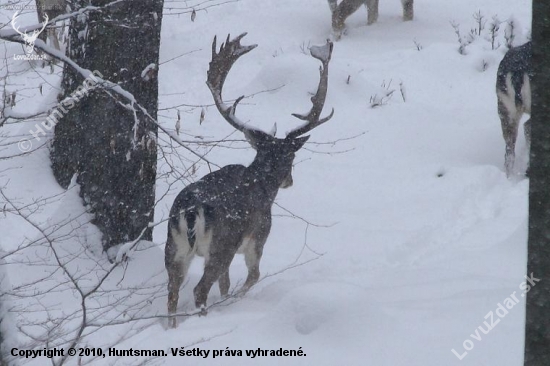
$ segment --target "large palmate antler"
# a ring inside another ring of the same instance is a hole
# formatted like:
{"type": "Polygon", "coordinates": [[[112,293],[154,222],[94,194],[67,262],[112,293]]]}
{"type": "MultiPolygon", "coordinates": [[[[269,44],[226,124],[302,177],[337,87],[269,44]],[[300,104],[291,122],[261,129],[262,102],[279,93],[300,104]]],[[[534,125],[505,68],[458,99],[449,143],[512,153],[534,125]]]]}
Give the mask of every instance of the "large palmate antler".
{"type": "Polygon", "coordinates": [[[243,33],[231,41],[229,34],[225,42],[221,44],[219,52],[216,52],[217,46],[216,47],[217,38],[214,37],[212,48],[212,57],[207,74],[207,84],[213,96],[216,107],[220,113],[233,127],[242,132],[249,129],[235,115],[236,108],[238,104],[245,96],[242,96],[236,99],[232,106],[229,106],[224,103],[222,97],[222,91],[225,80],[231,68],[238,58],[255,48],[257,45],[242,46],[239,41],[248,33],[243,33]]]}
{"type": "Polygon", "coordinates": [[[334,108],[327,117],[321,119],[321,113],[325,103],[328,87],[328,68],[333,49],[333,43],[328,39],[326,44],[322,46],[313,46],[309,49],[312,56],[322,62],[322,66],[320,68],[320,82],[316,94],[311,99],[313,106],[307,115],[303,115],[294,113],[293,116],[301,120],[307,121],[307,123],[298,128],[294,129],[287,134],[287,138],[296,138],[308,132],[331,119],[334,113],[334,108]]]}
{"type": "MultiPolygon", "coordinates": [[[[207,75],[207,84],[213,96],[216,107],[222,115],[233,127],[242,132],[249,130],[255,129],[247,126],[234,115],[238,104],[245,96],[242,96],[236,99],[233,105],[229,106],[224,103],[222,97],[222,91],[225,80],[231,68],[238,58],[255,48],[258,45],[242,46],[239,41],[248,33],[243,33],[231,41],[229,34],[225,42],[221,44],[219,52],[217,52],[216,37],[214,39],[212,46],[212,58],[207,75]]],[[[311,99],[313,105],[310,111],[307,115],[295,114],[291,115],[307,122],[303,125],[293,130],[288,133],[287,139],[292,139],[298,137],[331,119],[334,113],[334,109],[327,117],[321,119],[320,116],[326,99],[328,84],[328,66],[331,58],[333,47],[333,43],[328,40],[326,44],[322,46],[314,46],[310,48],[311,55],[322,62],[320,69],[320,82],[316,93],[311,99]]]]}

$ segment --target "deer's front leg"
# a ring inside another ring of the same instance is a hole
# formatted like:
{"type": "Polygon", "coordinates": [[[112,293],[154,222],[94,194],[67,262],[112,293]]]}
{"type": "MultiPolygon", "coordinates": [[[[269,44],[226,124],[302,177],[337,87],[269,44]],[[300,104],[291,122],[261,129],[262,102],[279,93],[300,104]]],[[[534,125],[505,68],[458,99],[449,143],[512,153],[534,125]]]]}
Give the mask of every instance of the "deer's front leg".
{"type": "Polygon", "coordinates": [[[337,35],[341,35],[345,27],[345,23],[346,19],[356,11],[363,4],[363,0],[343,0],[332,13],[332,24],[333,30],[337,35]]]}
{"type": "Polygon", "coordinates": [[[221,297],[226,297],[228,293],[230,286],[230,281],[229,272],[228,270],[221,274],[221,275],[218,281],[221,297]]]}
{"type": "Polygon", "coordinates": [[[248,275],[246,280],[241,290],[243,294],[247,292],[254,284],[256,284],[260,276],[259,265],[262,253],[261,252],[257,252],[255,248],[251,248],[253,249],[245,253],[245,262],[247,266],[248,270],[248,275]]]}
{"type": "Polygon", "coordinates": [[[256,232],[252,236],[251,240],[244,252],[245,256],[245,260],[248,270],[248,276],[241,290],[244,295],[254,284],[256,284],[260,276],[260,271],[259,267],[261,259],[263,253],[263,249],[269,235],[271,226],[271,216],[269,212],[263,214],[261,219],[260,224],[256,232]]]}

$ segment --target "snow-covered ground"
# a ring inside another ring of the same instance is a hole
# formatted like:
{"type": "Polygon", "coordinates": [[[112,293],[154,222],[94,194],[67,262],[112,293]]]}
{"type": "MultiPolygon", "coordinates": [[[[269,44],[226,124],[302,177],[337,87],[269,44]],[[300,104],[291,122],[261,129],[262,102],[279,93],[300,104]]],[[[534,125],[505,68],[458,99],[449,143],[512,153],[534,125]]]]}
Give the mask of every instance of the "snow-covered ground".
{"type": "MultiPolygon", "coordinates": [[[[472,15],[480,10],[490,24],[495,14],[502,20],[516,19],[519,44],[529,35],[531,8],[529,0],[425,0],[415,2],[415,21],[402,22],[400,0],[382,0],[378,23],[366,27],[366,9],[361,9],[347,20],[348,32],[334,47],[325,112],[335,109],[334,119],[311,133],[310,143],[297,154],[293,187],[280,191],[274,209],[275,221],[260,264],[264,278],[246,296],[212,308],[207,316],[182,319],[177,330],[167,330],[161,318],[85,330],[84,347],[110,347],[118,339],[117,349],[164,349],[170,356],[151,359],[152,363],[168,365],[250,364],[418,366],[487,365],[518,366],[522,364],[525,308],[520,287],[526,273],[527,201],[528,181],[520,176],[508,180],[503,171],[504,146],[496,106],[495,83],[497,67],[506,47],[493,50],[484,36],[475,40],[462,56],[451,20],[458,24],[464,37],[477,25],[472,15]],[[244,350],[297,350],[301,347],[304,357],[247,357],[244,350]],[[212,350],[208,358],[171,356],[170,348],[212,350]],[[497,306],[514,293],[520,302],[504,314],[497,306]],[[243,356],[212,356],[213,350],[242,350],[243,356]],[[390,89],[395,92],[374,109],[371,104],[390,89]],[[493,312],[495,328],[487,332],[493,312]]],[[[224,138],[234,132],[212,106],[206,107],[204,123],[198,124],[202,108],[191,107],[213,103],[205,81],[213,38],[249,32],[241,43],[260,45],[240,59],[229,75],[224,93],[226,99],[255,94],[244,100],[237,113],[244,120],[267,131],[276,121],[280,137],[298,122],[289,114],[306,111],[318,81],[319,62],[308,55],[307,45],[323,44],[331,32],[329,8],[325,0],[243,0],[199,11],[193,23],[187,14],[163,17],[160,76],[160,122],[173,130],[180,109],[182,134],[199,135],[211,140],[224,138]]],[[[57,252],[64,258],[76,258],[67,266],[89,289],[109,265],[99,250],[99,234],[90,226],[75,185],[66,194],[54,181],[45,147],[28,156],[0,161],[0,186],[6,196],[22,204],[61,194],[31,216],[39,228],[57,223],[57,252]]],[[[29,297],[11,298],[17,323],[39,323],[48,309],[49,317],[70,318],[80,305],[80,298],[60,269],[52,273],[56,259],[48,245],[33,246],[5,259],[12,287],[48,276],[46,283],[21,289],[29,297]],[[31,295],[47,288],[49,292],[38,297],[31,295]]],[[[136,317],[166,313],[164,256],[165,222],[155,228],[153,243],[142,243],[121,268],[117,268],[91,303],[97,307],[112,305],[97,321],[128,305],[116,303],[119,288],[134,292],[123,301],[139,304],[131,309],[136,317]],[[127,290],[133,286],[148,290],[127,290]]],[[[42,70],[29,70],[19,78],[20,111],[28,113],[55,99],[56,76],[42,70]],[[46,92],[42,98],[36,88],[43,83],[46,92]]],[[[0,221],[0,248],[8,252],[41,236],[38,230],[21,218],[8,212],[0,221]]],[[[250,163],[254,152],[238,141],[231,148],[214,148],[207,157],[217,164],[250,163]]],[[[157,186],[159,200],[155,221],[166,219],[174,197],[187,182],[161,178],[157,186]]],[[[180,312],[194,312],[192,290],[202,274],[202,260],[197,258],[190,269],[188,282],[180,293],[180,312]]],[[[0,131],[17,139],[27,135],[37,121],[1,126],[0,131]]],[[[240,285],[247,274],[243,258],[238,255],[231,268],[232,287],[240,285]]],[[[137,364],[144,357],[96,358],[92,364],[137,364]]],[[[180,148],[181,159],[170,158],[182,171],[197,160],[180,148]]],[[[524,140],[520,140],[518,174],[525,168],[524,140]]],[[[37,335],[53,322],[23,328],[31,335],[37,335]]],[[[80,319],[78,315],[55,332],[73,331],[80,319]]],[[[220,301],[218,289],[214,286],[208,302],[220,301]]],[[[195,174],[195,180],[209,170],[202,162],[195,174]]],[[[18,152],[16,145],[2,150],[2,157],[18,152]]],[[[159,159],[159,172],[169,171],[165,160],[159,159]]],[[[21,52],[19,45],[7,45],[8,52],[21,52]]],[[[33,365],[47,364],[45,357],[31,361],[33,365]]],[[[29,342],[29,337],[18,333],[18,341],[29,342]]],[[[502,44],[505,24],[501,25],[499,40],[502,44]]],[[[52,342],[64,339],[54,332],[52,342]]],[[[242,140],[237,132],[230,138],[242,140]]]]}

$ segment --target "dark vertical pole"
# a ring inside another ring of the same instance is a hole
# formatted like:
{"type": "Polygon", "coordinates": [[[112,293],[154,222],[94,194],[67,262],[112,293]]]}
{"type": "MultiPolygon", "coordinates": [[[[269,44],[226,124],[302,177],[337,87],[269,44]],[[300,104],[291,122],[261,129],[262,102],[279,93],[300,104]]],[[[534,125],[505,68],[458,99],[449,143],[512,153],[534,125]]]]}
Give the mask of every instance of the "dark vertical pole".
{"type": "Polygon", "coordinates": [[[541,280],[527,292],[526,332],[525,343],[525,366],[545,366],[550,365],[550,1],[533,0],[533,16],[532,31],[533,51],[532,60],[533,66],[531,132],[532,137],[529,174],[530,178],[529,207],[528,273],[541,280]]]}

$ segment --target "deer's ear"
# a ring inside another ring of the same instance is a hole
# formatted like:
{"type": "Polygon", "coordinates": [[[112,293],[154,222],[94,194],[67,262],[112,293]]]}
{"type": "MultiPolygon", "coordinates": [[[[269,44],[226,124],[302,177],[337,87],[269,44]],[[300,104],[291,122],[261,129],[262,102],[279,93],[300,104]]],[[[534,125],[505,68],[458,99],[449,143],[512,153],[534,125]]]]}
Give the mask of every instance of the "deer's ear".
{"type": "Polygon", "coordinates": [[[294,152],[296,152],[301,149],[308,140],[310,138],[309,134],[308,136],[301,137],[292,139],[292,141],[291,143],[293,147],[294,152]]]}

